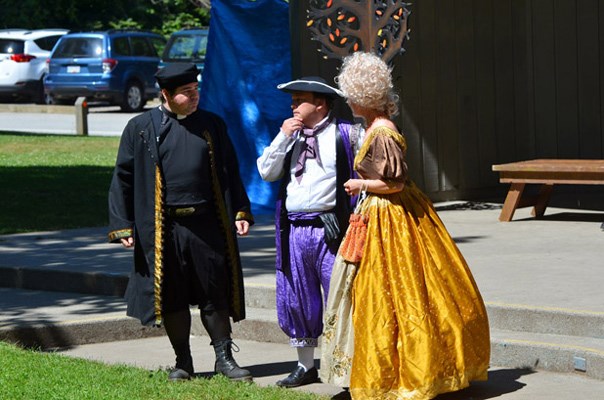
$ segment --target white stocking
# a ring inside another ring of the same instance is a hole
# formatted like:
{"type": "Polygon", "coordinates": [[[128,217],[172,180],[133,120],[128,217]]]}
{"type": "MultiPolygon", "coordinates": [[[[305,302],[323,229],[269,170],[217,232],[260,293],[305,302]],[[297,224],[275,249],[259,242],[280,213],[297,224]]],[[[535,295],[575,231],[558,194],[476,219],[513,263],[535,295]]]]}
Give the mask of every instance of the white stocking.
{"type": "Polygon", "coordinates": [[[314,367],[314,347],[297,347],[298,357],[298,364],[304,367],[307,371],[314,367]]]}

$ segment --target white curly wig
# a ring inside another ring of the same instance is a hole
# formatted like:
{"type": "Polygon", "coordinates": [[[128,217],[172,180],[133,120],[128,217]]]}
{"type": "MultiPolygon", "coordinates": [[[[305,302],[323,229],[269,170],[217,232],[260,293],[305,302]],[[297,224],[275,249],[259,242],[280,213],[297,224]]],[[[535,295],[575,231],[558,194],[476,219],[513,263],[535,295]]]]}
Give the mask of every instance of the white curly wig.
{"type": "Polygon", "coordinates": [[[365,108],[386,112],[389,117],[397,116],[399,109],[398,104],[399,100],[399,96],[395,93],[392,82],[391,70],[385,62],[375,54],[366,52],[356,52],[344,58],[340,73],[335,80],[347,100],[356,105],[365,108]]]}

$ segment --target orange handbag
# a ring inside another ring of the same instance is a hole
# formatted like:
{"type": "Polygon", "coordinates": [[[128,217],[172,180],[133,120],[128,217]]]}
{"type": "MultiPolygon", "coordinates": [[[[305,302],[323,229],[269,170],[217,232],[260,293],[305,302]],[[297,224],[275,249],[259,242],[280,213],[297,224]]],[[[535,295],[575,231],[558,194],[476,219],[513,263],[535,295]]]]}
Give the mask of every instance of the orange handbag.
{"type": "Polygon", "coordinates": [[[343,240],[340,247],[340,255],[347,261],[353,263],[357,263],[361,261],[362,256],[367,235],[367,228],[368,216],[360,214],[360,205],[366,196],[366,192],[364,190],[359,197],[355,210],[349,217],[349,227],[343,240]]]}

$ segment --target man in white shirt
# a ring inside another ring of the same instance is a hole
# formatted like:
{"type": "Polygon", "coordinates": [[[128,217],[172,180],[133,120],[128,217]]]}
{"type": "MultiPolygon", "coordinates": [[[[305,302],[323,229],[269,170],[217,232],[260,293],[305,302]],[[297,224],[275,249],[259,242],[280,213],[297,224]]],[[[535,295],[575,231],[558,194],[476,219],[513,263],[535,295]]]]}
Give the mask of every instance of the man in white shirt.
{"type": "Polygon", "coordinates": [[[282,180],[276,208],[276,229],[277,263],[276,279],[278,320],[281,328],[290,338],[290,344],[298,351],[298,365],[289,376],[277,382],[277,386],[294,387],[315,382],[319,379],[314,362],[314,351],[323,328],[322,318],[324,304],[327,298],[331,273],[338,247],[348,224],[348,220],[352,207],[352,199],[345,193],[343,183],[353,177],[354,138],[350,131],[359,132],[348,122],[334,118],[331,114],[333,100],[342,95],[340,91],[326,84],[325,80],[319,77],[304,77],[300,79],[278,85],[277,88],[291,94],[293,117],[284,120],[279,132],[257,161],[258,171],[265,181],[282,180]]]}

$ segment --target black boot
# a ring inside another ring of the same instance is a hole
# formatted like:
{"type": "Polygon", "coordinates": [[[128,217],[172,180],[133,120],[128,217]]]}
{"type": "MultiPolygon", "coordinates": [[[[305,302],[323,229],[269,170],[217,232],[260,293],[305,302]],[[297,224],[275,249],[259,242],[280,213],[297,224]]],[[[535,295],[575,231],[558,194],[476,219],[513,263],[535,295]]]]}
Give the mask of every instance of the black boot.
{"type": "MultiPolygon", "coordinates": [[[[231,338],[212,342],[216,354],[215,371],[216,373],[221,374],[229,378],[229,379],[238,381],[241,380],[251,381],[252,379],[251,373],[248,370],[240,368],[234,359],[232,353],[232,348],[233,344],[231,338]]],[[[236,350],[234,351],[238,352],[239,348],[235,344],[236,350]]]]}
{"type": "Polygon", "coordinates": [[[190,352],[182,355],[177,355],[176,360],[176,365],[174,369],[170,373],[168,379],[171,381],[190,380],[194,373],[192,358],[190,352]]]}
{"type": "Polygon", "coordinates": [[[164,324],[167,334],[176,356],[176,366],[170,373],[168,378],[172,381],[189,380],[193,375],[194,371],[190,348],[189,339],[191,320],[190,310],[186,309],[178,312],[164,314],[164,324]]]}

